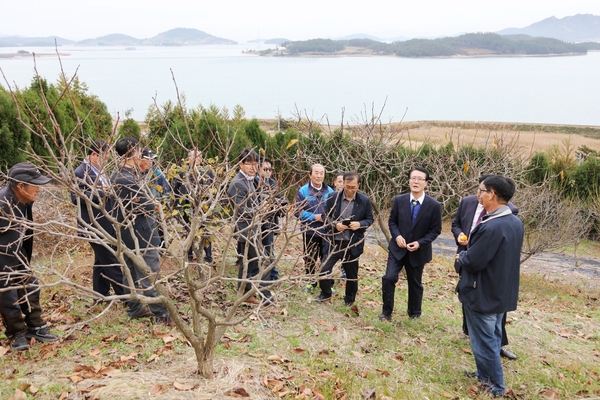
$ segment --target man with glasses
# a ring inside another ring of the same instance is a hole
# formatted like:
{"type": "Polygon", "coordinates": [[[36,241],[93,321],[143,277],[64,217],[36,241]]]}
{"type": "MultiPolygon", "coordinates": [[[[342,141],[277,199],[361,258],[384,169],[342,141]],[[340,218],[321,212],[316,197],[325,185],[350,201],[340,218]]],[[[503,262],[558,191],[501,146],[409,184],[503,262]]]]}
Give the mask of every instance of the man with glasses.
{"type": "MultiPolygon", "coordinates": [[[[256,191],[255,180],[258,169],[259,155],[251,149],[245,148],[239,156],[239,171],[232,180],[227,191],[234,212],[235,230],[234,230],[237,240],[237,253],[239,257],[238,263],[239,267],[238,274],[240,281],[239,287],[246,293],[251,290],[251,284],[247,282],[241,282],[241,280],[248,280],[260,273],[260,253],[259,248],[261,241],[260,233],[261,215],[265,210],[261,208],[261,201],[256,191]]],[[[264,303],[268,306],[272,305],[270,292],[263,282],[261,292],[264,303]]],[[[261,304],[255,297],[250,296],[244,302],[255,304],[261,304]]],[[[263,281],[269,280],[269,273],[258,278],[263,281]]]]}
{"type": "Polygon", "coordinates": [[[423,295],[422,276],[425,264],[432,260],[432,242],[441,234],[442,222],[442,209],[440,203],[425,193],[426,186],[430,178],[428,170],[421,167],[414,167],[408,173],[410,193],[399,195],[394,198],[389,220],[389,227],[392,238],[390,242],[386,272],[382,279],[382,293],[383,307],[379,319],[383,321],[390,321],[394,306],[394,300],[395,286],[398,280],[398,275],[405,267],[408,286],[408,297],[407,314],[412,319],[419,318],[422,313],[422,299],[423,295]]]}
{"type": "MultiPolygon", "coordinates": [[[[358,288],[358,276],[359,258],[364,249],[365,232],[374,221],[370,199],[365,195],[359,192],[360,178],[357,172],[348,172],[344,174],[344,186],[342,190],[329,196],[325,205],[325,220],[324,233],[328,236],[333,236],[329,248],[328,254],[321,268],[321,276],[326,278],[331,274],[333,267],[337,261],[342,260],[342,267],[346,273],[346,284],[344,302],[347,307],[354,305],[358,288]]],[[[319,283],[321,292],[314,300],[319,302],[331,300],[333,279],[321,279],[319,283]]]]}
{"type": "Polygon", "coordinates": [[[477,368],[476,372],[466,372],[467,376],[476,377],[493,397],[502,397],[505,393],[505,389],[500,351],[502,338],[501,327],[504,314],[517,308],[520,272],[520,256],[524,234],[523,224],[513,213],[507,204],[515,192],[515,184],[510,178],[494,175],[486,178],[479,186],[479,196],[481,204],[487,213],[473,230],[468,239],[467,249],[460,252],[455,258],[461,272],[457,290],[460,300],[464,307],[464,313],[468,328],[470,341],[477,368]]]}
{"type": "MultiPolygon", "coordinates": [[[[333,189],[324,183],[325,171],[325,167],[320,164],[313,164],[310,169],[309,174],[309,182],[300,188],[295,199],[295,209],[294,214],[301,222],[303,235],[304,251],[304,262],[307,275],[312,276],[316,275],[316,266],[317,260],[324,260],[324,246],[322,233],[325,201],[330,194],[333,193],[333,189]]],[[[310,292],[317,286],[317,282],[313,282],[308,285],[306,289],[310,292]]]]}
{"type": "MultiPolygon", "coordinates": [[[[265,201],[270,202],[275,208],[274,212],[270,212],[263,220],[265,220],[261,226],[261,240],[267,261],[272,264],[275,258],[274,251],[274,244],[275,234],[279,226],[279,217],[281,213],[281,198],[277,194],[277,184],[276,180],[272,178],[273,168],[273,164],[271,158],[264,158],[260,164],[255,183],[258,191],[265,201]]],[[[279,272],[276,266],[273,266],[270,272],[270,280],[279,280],[279,272]]]]}
{"type": "MultiPolygon", "coordinates": [[[[477,194],[465,197],[461,201],[451,227],[457,246],[457,254],[467,249],[468,238],[475,227],[480,223],[487,212],[479,201],[482,193],[478,187],[477,194]]],[[[507,348],[508,340],[505,328],[506,322],[506,312],[502,321],[502,346],[500,352],[501,356],[513,360],[517,359],[517,356],[507,348]]],[[[518,214],[519,210],[512,202],[508,202],[508,206],[514,215],[518,214]]],[[[464,317],[464,308],[463,311],[463,323],[462,325],[463,333],[468,336],[468,329],[466,321],[464,317]]],[[[479,185],[488,177],[492,176],[491,174],[481,175],[478,181],[479,185]]],[[[460,267],[458,263],[455,263],[455,270],[460,275],[460,267]]]]}

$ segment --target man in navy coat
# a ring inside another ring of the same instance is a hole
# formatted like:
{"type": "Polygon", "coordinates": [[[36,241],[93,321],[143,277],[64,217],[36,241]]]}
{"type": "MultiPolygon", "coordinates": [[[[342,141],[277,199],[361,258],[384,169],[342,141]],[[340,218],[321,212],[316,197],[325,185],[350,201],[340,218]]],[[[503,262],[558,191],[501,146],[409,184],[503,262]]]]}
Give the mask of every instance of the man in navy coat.
{"type": "Polygon", "coordinates": [[[409,179],[410,193],[399,195],[394,198],[389,220],[389,227],[392,239],[389,245],[389,251],[386,272],[382,279],[382,288],[383,308],[379,319],[390,321],[394,306],[394,294],[399,272],[405,267],[408,283],[408,302],[407,311],[410,318],[420,318],[422,311],[422,299],[423,295],[422,276],[425,264],[432,260],[432,242],[441,234],[442,224],[442,211],[441,204],[431,197],[425,194],[425,189],[430,178],[428,170],[421,167],[415,167],[410,170],[408,175],[409,179]]]}
{"type": "Polygon", "coordinates": [[[524,234],[523,224],[513,213],[507,205],[515,191],[515,185],[512,180],[503,176],[494,175],[487,178],[480,184],[478,190],[481,202],[487,213],[473,230],[468,240],[467,250],[463,251],[456,255],[456,260],[460,268],[460,279],[456,289],[463,307],[468,328],[470,341],[477,368],[476,372],[467,374],[480,380],[493,397],[502,397],[505,393],[502,363],[500,358],[501,338],[501,322],[505,313],[516,309],[518,300],[520,269],[520,255],[524,234]]]}
{"type": "MultiPolygon", "coordinates": [[[[457,246],[457,254],[467,249],[468,239],[473,229],[481,222],[483,217],[487,212],[479,202],[480,192],[475,195],[471,195],[463,198],[460,203],[451,227],[457,246]],[[462,239],[460,234],[464,234],[462,239]]],[[[502,345],[500,355],[512,360],[518,359],[515,354],[505,347],[509,344],[505,328],[506,322],[506,312],[502,321],[502,345]]],[[[508,202],[508,206],[514,215],[518,214],[519,210],[513,203],[508,202]]],[[[468,336],[468,329],[464,315],[463,309],[463,333],[468,336]]],[[[487,177],[492,176],[491,174],[485,174],[480,177],[478,181],[481,184],[487,177]]],[[[455,263],[456,272],[460,274],[459,264],[455,263]]]]}

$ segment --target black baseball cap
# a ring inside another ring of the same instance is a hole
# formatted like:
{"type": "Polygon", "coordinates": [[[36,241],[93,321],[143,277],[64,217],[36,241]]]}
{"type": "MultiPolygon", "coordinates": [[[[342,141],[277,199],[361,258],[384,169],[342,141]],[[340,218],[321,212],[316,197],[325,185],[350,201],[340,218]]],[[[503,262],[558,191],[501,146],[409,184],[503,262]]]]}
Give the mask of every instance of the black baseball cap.
{"type": "Polygon", "coordinates": [[[25,183],[37,185],[44,185],[50,182],[52,178],[49,178],[41,174],[36,166],[31,163],[24,162],[15,164],[9,171],[8,176],[9,180],[25,183]]]}

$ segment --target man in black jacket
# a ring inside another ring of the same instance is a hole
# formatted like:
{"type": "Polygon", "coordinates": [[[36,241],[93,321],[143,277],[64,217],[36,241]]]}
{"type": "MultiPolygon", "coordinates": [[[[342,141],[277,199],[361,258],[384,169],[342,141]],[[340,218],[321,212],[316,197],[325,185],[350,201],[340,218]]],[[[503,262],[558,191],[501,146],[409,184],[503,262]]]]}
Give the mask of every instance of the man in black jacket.
{"type": "Polygon", "coordinates": [[[54,342],[59,338],[50,332],[46,322],[41,318],[42,311],[40,303],[40,290],[37,280],[29,266],[32,254],[33,244],[33,230],[29,224],[33,221],[32,206],[41,189],[39,185],[44,185],[50,182],[50,178],[43,176],[32,163],[17,163],[8,171],[8,184],[0,189],[0,289],[15,287],[6,291],[0,291],[0,309],[10,346],[15,351],[21,351],[29,348],[29,339],[33,338],[41,342],[54,342]]]}
{"type": "MultiPolygon", "coordinates": [[[[451,230],[455,238],[457,246],[457,254],[466,249],[468,242],[468,238],[473,229],[481,222],[483,217],[487,212],[479,202],[480,193],[462,198],[456,214],[451,226],[451,230]]],[[[506,325],[506,312],[502,322],[502,346],[500,352],[501,356],[514,360],[518,357],[506,347],[509,343],[505,327],[506,325]]],[[[519,210],[512,202],[508,202],[508,206],[514,215],[518,215],[519,210]]],[[[468,330],[463,310],[463,323],[462,325],[463,333],[468,336],[468,330]]],[[[491,174],[485,174],[479,178],[478,183],[481,184],[487,177],[492,176],[491,174]]],[[[460,274],[460,269],[457,262],[455,265],[456,272],[460,274]]]]}
{"type": "MultiPolygon", "coordinates": [[[[114,203],[112,198],[106,195],[105,191],[110,184],[110,179],[103,171],[109,151],[108,144],[103,140],[95,140],[90,145],[87,156],[74,172],[77,179],[75,183],[80,191],[72,191],[71,196],[73,203],[78,206],[78,226],[85,231],[87,236],[102,238],[104,234],[115,237],[114,225],[107,217],[111,211],[114,203]],[[88,198],[89,202],[85,200],[84,196],[88,198]]],[[[116,295],[121,295],[125,293],[122,285],[123,281],[123,276],[120,264],[109,245],[96,241],[89,241],[94,253],[93,278],[93,290],[104,296],[109,296],[111,285],[116,295]]]]}
{"type": "MultiPolygon", "coordinates": [[[[357,172],[346,172],[344,176],[344,189],[328,196],[325,206],[324,236],[329,239],[329,251],[321,268],[320,275],[326,278],[331,274],[333,267],[337,261],[342,260],[342,267],[346,273],[346,284],[344,301],[346,306],[351,306],[355,301],[358,288],[358,276],[359,258],[364,249],[365,232],[374,221],[370,199],[365,195],[359,192],[360,178],[357,172]]],[[[326,301],[331,299],[333,279],[321,279],[319,283],[321,292],[313,301],[326,301]]]]}
{"type": "MultiPolygon", "coordinates": [[[[118,223],[123,244],[130,250],[139,254],[155,276],[148,277],[135,263],[131,258],[125,256],[125,260],[135,284],[139,285],[145,296],[152,297],[160,296],[151,281],[157,279],[160,266],[159,249],[161,244],[155,219],[155,205],[152,200],[150,189],[143,184],[143,178],[139,165],[141,157],[141,150],[138,145],[138,140],[134,138],[122,138],[115,144],[115,150],[121,159],[116,171],[111,178],[117,198],[117,204],[114,209],[118,223]]],[[[170,326],[174,324],[165,305],[161,303],[152,303],[148,307],[155,317],[156,322],[170,326]]],[[[137,318],[146,313],[142,305],[134,300],[128,300],[128,315],[132,318],[137,318]]],[[[124,277],[124,284],[129,287],[128,277],[124,277]]]]}
{"type": "Polygon", "coordinates": [[[515,186],[511,179],[495,175],[487,178],[479,185],[480,200],[487,213],[473,230],[468,240],[467,250],[461,252],[455,256],[461,272],[457,290],[463,306],[468,328],[470,341],[477,368],[476,372],[467,375],[477,377],[493,397],[502,397],[505,393],[502,365],[500,357],[502,319],[505,313],[516,309],[519,289],[520,257],[524,234],[523,224],[512,212],[507,204],[514,194],[515,186]]]}
{"type": "Polygon", "coordinates": [[[382,293],[383,303],[382,312],[378,319],[390,321],[394,306],[394,294],[399,272],[405,267],[408,285],[408,302],[407,311],[410,318],[420,318],[422,311],[422,299],[423,295],[422,276],[425,264],[432,260],[432,243],[439,235],[442,229],[441,204],[431,197],[425,194],[425,189],[430,177],[427,169],[421,167],[411,168],[408,174],[410,193],[397,196],[394,199],[389,219],[389,227],[392,239],[389,245],[389,251],[386,272],[382,279],[382,293]]]}

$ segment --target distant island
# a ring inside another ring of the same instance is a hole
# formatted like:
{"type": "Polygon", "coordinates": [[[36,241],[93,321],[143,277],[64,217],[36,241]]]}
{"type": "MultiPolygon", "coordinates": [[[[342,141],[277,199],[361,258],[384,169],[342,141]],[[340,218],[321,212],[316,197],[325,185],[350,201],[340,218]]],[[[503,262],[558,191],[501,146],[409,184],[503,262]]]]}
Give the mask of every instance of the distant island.
{"type": "Polygon", "coordinates": [[[471,33],[453,37],[448,37],[436,39],[413,39],[400,42],[386,43],[368,39],[333,40],[329,39],[315,39],[303,41],[283,42],[280,48],[260,51],[256,53],[262,56],[380,56],[385,55],[403,57],[462,57],[509,56],[585,55],[589,50],[600,50],[600,43],[595,42],[577,43],[567,43],[557,39],[524,35],[501,35],[493,33],[471,33]]]}
{"type": "Polygon", "coordinates": [[[35,38],[10,36],[4,37],[0,37],[0,47],[53,46],[73,45],[88,46],[125,46],[129,47],[142,46],[181,46],[204,45],[208,44],[215,45],[232,45],[238,43],[235,41],[214,36],[197,29],[185,28],[176,28],[174,29],[160,33],[152,38],[140,39],[126,35],[117,33],[96,38],[79,41],[72,41],[64,38],[54,37],[35,38]]]}

